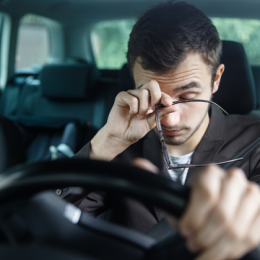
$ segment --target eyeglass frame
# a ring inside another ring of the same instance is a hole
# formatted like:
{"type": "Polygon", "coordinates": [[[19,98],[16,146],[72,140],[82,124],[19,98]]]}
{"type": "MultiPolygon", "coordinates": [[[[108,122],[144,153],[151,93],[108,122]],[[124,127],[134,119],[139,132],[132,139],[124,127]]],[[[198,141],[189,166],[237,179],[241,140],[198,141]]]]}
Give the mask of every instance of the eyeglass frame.
{"type": "MultiPolygon", "coordinates": [[[[170,170],[170,169],[189,168],[202,167],[214,165],[219,165],[232,162],[243,160],[243,157],[230,160],[221,162],[206,164],[173,164],[170,157],[170,153],[169,152],[165,141],[162,132],[161,124],[160,122],[158,109],[166,107],[162,104],[158,104],[156,105],[155,106],[155,112],[157,129],[162,148],[162,150],[167,169],[170,170]]],[[[175,101],[172,102],[172,106],[180,103],[197,102],[201,102],[208,103],[214,105],[220,109],[223,113],[224,115],[228,115],[228,113],[220,106],[214,102],[209,100],[195,99],[190,100],[190,99],[175,101]]]]}

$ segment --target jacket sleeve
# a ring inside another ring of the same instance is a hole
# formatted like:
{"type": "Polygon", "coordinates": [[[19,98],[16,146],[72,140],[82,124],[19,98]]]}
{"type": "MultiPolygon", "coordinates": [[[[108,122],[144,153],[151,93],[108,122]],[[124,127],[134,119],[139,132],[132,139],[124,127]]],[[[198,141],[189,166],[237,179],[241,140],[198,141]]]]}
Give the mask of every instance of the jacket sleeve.
{"type": "MultiPolygon", "coordinates": [[[[70,188],[69,187],[64,198],[68,202],[72,203],[84,211],[95,217],[111,207],[110,199],[108,195],[105,192],[97,190],[94,191],[89,189],[82,189],[74,187],[70,188]]],[[[76,154],[71,158],[72,160],[75,158],[89,158],[90,150],[90,142],[89,142],[76,154]]]]}

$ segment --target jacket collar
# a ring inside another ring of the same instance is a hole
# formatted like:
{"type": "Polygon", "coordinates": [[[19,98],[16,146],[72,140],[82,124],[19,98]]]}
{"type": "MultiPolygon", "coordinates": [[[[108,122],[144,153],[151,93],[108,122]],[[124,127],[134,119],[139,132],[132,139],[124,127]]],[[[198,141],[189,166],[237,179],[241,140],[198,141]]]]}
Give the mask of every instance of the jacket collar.
{"type": "MultiPolygon", "coordinates": [[[[225,115],[216,107],[212,105],[210,112],[210,122],[208,128],[205,133],[201,141],[195,151],[193,155],[191,163],[196,164],[214,162],[214,158],[224,141],[222,140],[224,121],[225,115]]],[[[170,177],[166,169],[161,149],[161,145],[158,137],[155,131],[151,130],[146,136],[144,140],[143,147],[143,157],[154,163],[160,170],[160,174],[166,178],[170,178],[170,177]]],[[[184,185],[189,185],[191,177],[197,169],[193,168],[189,169],[187,177],[184,185]]],[[[160,210],[153,206],[153,213],[157,219],[158,222],[163,216],[160,210]]]]}
{"type": "MultiPolygon", "coordinates": [[[[197,147],[193,155],[191,162],[191,164],[203,164],[215,162],[215,158],[219,150],[223,144],[224,142],[223,136],[225,120],[226,115],[223,114],[216,106],[212,105],[211,104],[210,115],[210,122],[208,127],[201,141],[197,147]]],[[[185,185],[189,184],[191,179],[191,177],[197,169],[195,168],[190,168],[185,183],[185,185]]]]}

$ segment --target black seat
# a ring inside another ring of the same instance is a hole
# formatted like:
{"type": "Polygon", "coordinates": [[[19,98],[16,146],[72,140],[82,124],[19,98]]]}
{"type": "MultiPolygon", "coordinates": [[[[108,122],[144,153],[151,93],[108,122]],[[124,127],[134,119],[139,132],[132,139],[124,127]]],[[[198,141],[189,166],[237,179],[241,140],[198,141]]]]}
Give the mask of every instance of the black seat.
{"type": "Polygon", "coordinates": [[[10,117],[10,118],[19,130],[25,145],[26,153],[26,162],[33,162],[60,158],[65,157],[71,157],[78,151],[88,142],[90,141],[97,132],[95,128],[83,121],[75,119],[69,119],[49,117],[15,117],[10,117]]]}
{"type": "Polygon", "coordinates": [[[109,98],[115,95],[106,87],[99,83],[99,72],[95,66],[90,64],[63,64],[47,65],[43,67],[39,81],[31,80],[27,81],[22,92],[17,115],[22,116],[50,117],[67,118],[72,118],[91,122],[93,126],[99,129],[105,124],[108,114],[112,106],[114,98],[109,98]]]}
{"type": "Polygon", "coordinates": [[[26,152],[25,145],[24,143],[21,135],[17,128],[12,121],[4,117],[0,117],[0,173],[9,168],[17,164],[18,164],[22,163],[26,161],[26,152]]]}
{"type": "Polygon", "coordinates": [[[118,92],[122,91],[126,91],[130,89],[134,89],[135,87],[134,81],[132,75],[131,77],[130,71],[127,64],[124,64],[119,72],[118,90],[118,92]]]}
{"type": "Polygon", "coordinates": [[[260,110],[260,66],[251,66],[254,77],[256,90],[257,108],[256,106],[257,111],[258,110],[260,110]]]}
{"type": "Polygon", "coordinates": [[[233,114],[247,114],[256,108],[256,95],[254,79],[250,64],[249,64],[243,45],[237,42],[231,41],[222,41],[223,47],[221,61],[225,66],[225,70],[223,75],[221,81],[219,89],[213,96],[213,101],[214,101],[225,109],[228,113],[233,114]]]}
{"type": "MultiPolygon", "coordinates": [[[[95,67],[87,64],[72,64],[46,65],[42,70],[40,79],[28,78],[22,90],[21,101],[20,99],[17,115],[9,117],[15,123],[22,134],[26,147],[27,161],[35,161],[53,159],[64,156],[69,157],[83,147],[95,134],[97,130],[87,122],[94,116],[95,108],[98,104],[91,100],[95,94],[95,87],[99,76],[98,71],[95,67]]],[[[96,123],[101,125],[104,121],[104,110],[97,117],[96,123]]]]}
{"type": "Polygon", "coordinates": [[[14,76],[9,79],[6,85],[6,86],[2,92],[0,103],[0,114],[6,117],[9,116],[15,116],[17,113],[17,111],[21,95],[22,90],[28,78],[35,79],[39,78],[38,77],[40,72],[40,68],[33,68],[29,69],[24,69],[16,71],[14,76]]]}

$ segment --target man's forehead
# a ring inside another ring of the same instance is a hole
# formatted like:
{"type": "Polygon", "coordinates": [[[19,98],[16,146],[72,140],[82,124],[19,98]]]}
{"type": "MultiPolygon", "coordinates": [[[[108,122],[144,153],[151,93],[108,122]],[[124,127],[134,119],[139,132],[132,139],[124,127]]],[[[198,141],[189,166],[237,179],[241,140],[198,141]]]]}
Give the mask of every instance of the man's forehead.
{"type": "Polygon", "coordinates": [[[136,88],[150,80],[156,80],[160,84],[173,84],[177,86],[185,84],[191,81],[198,81],[206,76],[207,73],[210,77],[210,71],[208,67],[199,54],[195,54],[193,55],[188,55],[178,67],[165,73],[159,73],[152,71],[148,70],[144,70],[141,65],[140,62],[136,61],[133,67],[133,74],[136,86],[136,88]]]}

